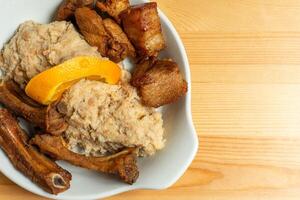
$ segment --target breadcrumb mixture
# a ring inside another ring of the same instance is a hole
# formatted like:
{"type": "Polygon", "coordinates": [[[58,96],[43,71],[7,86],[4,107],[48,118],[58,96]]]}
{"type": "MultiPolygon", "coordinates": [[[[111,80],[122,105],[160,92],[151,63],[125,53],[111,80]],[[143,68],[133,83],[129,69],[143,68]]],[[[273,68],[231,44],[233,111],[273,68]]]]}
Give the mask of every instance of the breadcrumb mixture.
{"type": "Polygon", "coordinates": [[[13,37],[4,47],[1,53],[0,68],[4,71],[6,79],[14,79],[23,89],[30,79],[49,68],[77,56],[93,56],[102,57],[97,51],[97,47],[91,47],[75,29],[71,23],[65,21],[57,22],[53,22],[49,24],[41,24],[31,21],[22,23],[13,37]]]}
{"type": "Polygon", "coordinates": [[[81,154],[97,156],[113,153],[124,147],[141,147],[140,152],[140,156],[153,155],[159,149],[163,149],[165,141],[163,137],[164,131],[161,113],[155,111],[155,109],[148,107],[142,105],[135,89],[127,83],[123,83],[120,85],[109,85],[98,81],[86,80],[82,80],[74,85],[69,91],[65,93],[58,107],[59,111],[67,116],[69,120],[69,127],[66,132],[66,137],[71,150],[81,154]]]}

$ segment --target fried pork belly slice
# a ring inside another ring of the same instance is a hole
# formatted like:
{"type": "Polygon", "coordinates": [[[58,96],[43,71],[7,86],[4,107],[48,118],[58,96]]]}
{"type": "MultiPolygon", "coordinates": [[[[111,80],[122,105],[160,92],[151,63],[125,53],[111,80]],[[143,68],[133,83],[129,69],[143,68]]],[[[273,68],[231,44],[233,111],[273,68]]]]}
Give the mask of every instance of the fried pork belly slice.
{"type": "Polygon", "coordinates": [[[187,92],[187,84],[180,72],[177,63],[169,60],[159,60],[154,63],[150,68],[148,63],[137,66],[145,69],[140,69],[140,74],[135,73],[133,77],[132,82],[138,88],[143,104],[147,106],[154,107],[158,107],[163,105],[172,103],[176,101],[187,92]],[[147,71],[142,75],[144,70],[147,71]]]}
{"type": "Polygon", "coordinates": [[[0,102],[8,108],[17,115],[22,117],[49,133],[54,135],[58,135],[62,133],[66,130],[68,126],[65,121],[65,117],[57,111],[57,107],[56,106],[57,102],[53,103],[46,107],[40,105],[31,99],[19,88],[15,82],[12,81],[0,82],[0,102]]]}
{"type": "Polygon", "coordinates": [[[98,8],[101,12],[105,12],[115,19],[120,25],[121,19],[120,21],[119,15],[122,11],[126,10],[130,5],[129,0],[100,0],[96,1],[96,8],[98,8]]]}
{"type": "Polygon", "coordinates": [[[88,7],[92,8],[94,3],[94,0],[63,0],[63,1],[59,7],[56,14],[55,15],[54,20],[57,21],[66,21],[71,20],[71,19],[74,15],[76,9],[82,7],[88,7]]]}
{"type": "Polygon", "coordinates": [[[115,62],[120,62],[129,55],[133,57],[134,55],[134,49],[128,39],[126,35],[119,26],[112,20],[106,19],[108,20],[103,20],[95,11],[88,8],[80,8],[76,10],[75,15],[76,21],[79,27],[80,31],[83,35],[86,41],[92,46],[97,46],[98,50],[102,56],[107,57],[111,60],[115,62]]]}
{"type": "Polygon", "coordinates": [[[11,115],[7,109],[0,109],[0,145],[3,150],[7,155],[14,167],[46,191],[53,194],[57,194],[63,192],[69,188],[71,179],[71,174],[67,171],[58,166],[55,162],[46,157],[42,154],[38,152],[35,148],[28,144],[28,137],[26,133],[20,128],[16,119],[11,115]]]}
{"type": "Polygon", "coordinates": [[[121,28],[114,20],[108,18],[103,20],[103,24],[105,29],[107,33],[112,39],[112,41],[117,43],[124,47],[124,50],[116,51],[117,55],[116,60],[122,60],[128,56],[133,57],[135,57],[135,50],[131,43],[130,42],[127,36],[123,31],[121,28]],[[122,53],[119,52],[124,52],[122,53]]]}
{"type": "Polygon", "coordinates": [[[106,32],[104,27],[102,18],[98,15],[95,11],[88,8],[78,8],[75,13],[75,17],[77,24],[79,27],[80,31],[83,35],[86,41],[92,46],[93,46],[97,47],[102,56],[106,56],[107,48],[107,44],[110,37],[109,36],[106,32]]]}
{"type": "Polygon", "coordinates": [[[150,68],[152,68],[157,60],[156,59],[156,58],[151,57],[153,58],[145,59],[147,60],[142,60],[136,64],[136,65],[133,71],[130,83],[135,87],[139,87],[140,85],[140,80],[150,68]]]}
{"type": "Polygon", "coordinates": [[[122,12],[120,16],[124,30],[127,35],[129,39],[135,47],[138,55],[141,57],[146,57],[157,56],[158,52],[165,48],[165,41],[163,37],[160,20],[158,14],[157,5],[154,1],[149,3],[141,4],[133,6],[122,12]]]}
{"type": "Polygon", "coordinates": [[[74,165],[104,173],[112,174],[118,176],[125,182],[129,184],[133,184],[138,177],[139,173],[136,163],[137,156],[136,152],[136,148],[128,148],[120,152],[110,156],[102,157],[88,157],[73,152],[68,149],[67,145],[62,137],[58,136],[53,136],[45,134],[37,135],[31,139],[31,144],[38,146],[41,151],[42,152],[57,160],[63,160],[69,162],[74,165]]]}

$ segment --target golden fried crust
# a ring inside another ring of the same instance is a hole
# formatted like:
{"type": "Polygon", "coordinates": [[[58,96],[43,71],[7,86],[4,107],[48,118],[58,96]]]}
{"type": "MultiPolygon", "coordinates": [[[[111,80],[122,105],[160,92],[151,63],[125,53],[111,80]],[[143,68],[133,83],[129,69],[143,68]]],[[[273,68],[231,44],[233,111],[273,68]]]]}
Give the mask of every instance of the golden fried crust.
{"type": "Polygon", "coordinates": [[[83,35],[85,39],[91,46],[95,46],[98,47],[98,50],[102,56],[106,56],[107,47],[107,43],[109,39],[109,37],[104,28],[102,19],[95,11],[85,7],[81,8],[78,8],[75,13],[76,22],[79,27],[80,31],[83,35]]]}
{"type": "Polygon", "coordinates": [[[92,46],[98,47],[98,50],[103,57],[107,57],[111,60],[115,62],[120,62],[128,56],[135,57],[135,50],[126,35],[122,30],[118,24],[113,21],[115,20],[110,19],[106,19],[102,20],[102,19],[95,11],[85,7],[83,8],[78,8],[75,13],[75,17],[81,33],[82,33],[86,41],[92,46]]]}
{"type": "Polygon", "coordinates": [[[127,36],[123,31],[121,28],[114,20],[108,18],[103,20],[103,24],[106,31],[109,34],[113,40],[120,44],[124,45],[126,48],[125,57],[121,58],[123,57],[119,56],[121,61],[122,60],[127,56],[127,55],[131,57],[135,57],[135,50],[131,43],[130,42],[127,36]]]}
{"type": "Polygon", "coordinates": [[[21,116],[30,122],[51,134],[55,135],[59,135],[63,133],[67,129],[68,125],[65,120],[65,116],[64,116],[57,111],[56,105],[57,101],[45,107],[32,100],[19,88],[17,84],[12,81],[8,81],[0,83],[0,102],[8,108],[14,113],[19,116],[21,116]]]}
{"type": "Polygon", "coordinates": [[[119,15],[122,11],[126,10],[130,5],[129,0],[110,0],[100,1],[98,0],[96,3],[96,9],[97,7],[100,11],[105,12],[115,19],[120,25],[121,19],[120,21],[119,15]]]}
{"type": "Polygon", "coordinates": [[[108,41],[107,46],[106,57],[107,57],[111,60],[117,63],[121,61],[127,57],[127,45],[123,43],[119,43],[111,38],[108,41]]]}
{"type": "Polygon", "coordinates": [[[162,60],[156,62],[153,67],[152,67],[136,80],[135,84],[138,88],[143,104],[150,107],[158,107],[167,104],[172,103],[176,101],[187,92],[187,82],[183,78],[179,70],[178,66],[175,62],[167,60],[162,60]]]}
{"type": "Polygon", "coordinates": [[[140,62],[136,65],[132,74],[131,82],[131,86],[132,85],[136,87],[139,87],[140,85],[140,79],[142,79],[145,73],[153,66],[156,61],[155,57],[150,59],[147,59],[140,62]]]}
{"type": "Polygon", "coordinates": [[[159,16],[158,17],[157,5],[154,1],[150,3],[140,4],[135,6],[131,6],[131,7],[124,11],[119,15],[122,21],[123,28],[127,35],[130,40],[135,47],[139,56],[146,57],[157,56],[158,52],[164,48],[165,48],[165,41],[163,37],[162,32],[159,16]]]}
{"type": "Polygon", "coordinates": [[[54,15],[54,20],[59,21],[70,20],[73,16],[76,9],[82,7],[88,7],[92,8],[93,6],[94,0],[64,0],[59,7],[55,16],[54,15]]]}
{"type": "Polygon", "coordinates": [[[137,148],[127,148],[120,152],[113,155],[101,157],[89,157],[75,153],[69,150],[63,138],[58,136],[53,136],[46,134],[37,135],[31,139],[31,144],[38,146],[41,152],[42,152],[57,160],[64,160],[69,162],[74,165],[78,166],[104,173],[113,174],[119,176],[123,181],[127,183],[132,184],[136,181],[139,175],[138,167],[136,163],[137,157],[137,148]]]}
{"type": "Polygon", "coordinates": [[[71,174],[67,171],[58,166],[55,162],[49,159],[35,149],[35,148],[28,144],[28,137],[26,133],[20,128],[16,119],[8,110],[1,108],[0,111],[0,146],[10,160],[13,166],[27,177],[46,191],[53,194],[57,194],[66,190],[70,187],[70,182],[72,178],[71,174]]]}

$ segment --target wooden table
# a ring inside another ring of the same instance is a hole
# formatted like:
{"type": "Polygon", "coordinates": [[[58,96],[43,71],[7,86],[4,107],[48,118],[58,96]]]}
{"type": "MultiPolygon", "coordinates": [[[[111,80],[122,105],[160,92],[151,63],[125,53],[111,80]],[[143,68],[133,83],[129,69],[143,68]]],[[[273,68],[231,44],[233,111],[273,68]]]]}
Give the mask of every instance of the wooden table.
{"type": "MultiPolygon", "coordinates": [[[[200,148],[195,160],[181,179],[172,188],[161,191],[132,191],[110,198],[111,200],[126,199],[136,200],[175,199],[233,200],[254,199],[270,199],[274,200],[291,199],[300,199],[300,0],[176,0],[158,0],[159,6],[172,21],[182,37],[189,56],[192,74],[192,106],[194,122],[200,139],[200,148]]],[[[17,186],[0,174],[0,199],[19,199],[42,199],[17,186]]]]}

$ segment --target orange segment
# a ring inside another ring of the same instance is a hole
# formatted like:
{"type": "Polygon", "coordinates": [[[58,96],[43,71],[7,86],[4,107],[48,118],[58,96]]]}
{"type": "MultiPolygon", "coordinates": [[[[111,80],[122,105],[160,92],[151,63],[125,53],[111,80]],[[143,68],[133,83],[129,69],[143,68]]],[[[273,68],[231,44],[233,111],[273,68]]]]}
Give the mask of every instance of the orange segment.
{"type": "Polygon", "coordinates": [[[64,91],[70,87],[75,83],[81,79],[90,77],[94,80],[102,80],[109,84],[116,84],[120,80],[121,74],[121,70],[119,66],[115,63],[108,60],[104,60],[94,57],[85,56],[81,56],[68,60],[61,64],[51,68],[37,75],[30,80],[25,89],[26,94],[33,99],[42,104],[47,105],[54,101],[58,99],[64,91]]]}

